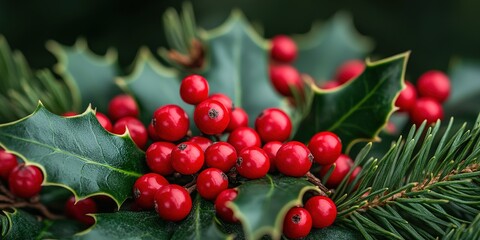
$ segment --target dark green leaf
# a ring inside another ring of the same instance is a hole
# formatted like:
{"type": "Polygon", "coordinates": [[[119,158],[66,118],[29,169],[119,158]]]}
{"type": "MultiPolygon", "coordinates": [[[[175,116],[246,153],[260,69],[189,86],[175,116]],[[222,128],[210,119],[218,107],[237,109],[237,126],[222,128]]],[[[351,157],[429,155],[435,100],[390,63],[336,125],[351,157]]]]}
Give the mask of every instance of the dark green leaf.
{"type": "Polygon", "coordinates": [[[131,195],[131,187],[144,169],[144,154],[133,142],[128,135],[119,136],[109,133],[101,126],[90,108],[84,113],[76,117],[64,118],[51,113],[40,104],[37,110],[29,116],[15,122],[0,125],[0,145],[19,156],[28,164],[33,164],[39,166],[45,174],[45,185],[53,185],[62,186],[71,190],[78,197],[82,199],[92,195],[105,194],[111,196],[119,206],[131,195]]]}
{"type": "Polygon", "coordinates": [[[318,229],[312,228],[311,232],[310,233],[305,239],[318,240],[323,239],[328,240],[332,239],[339,240],[357,240],[364,239],[360,233],[355,230],[344,227],[336,226],[334,225],[326,228],[318,229]]]}
{"type": "Polygon", "coordinates": [[[359,77],[336,89],[327,91],[320,89],[313,83],[309,84],[313,92],[311,109],[306,118],[302,121],[296,134],[295,139],[303,141],[307,141],[317,132],[325,130],[335,132],[341,139],[343,144],[347,150],[355,143],[361,141],[373,141],[378,140],[378,135],[387,122],[389,117],[394,112],[394,101],[396,97],[402,89],[405,70],[408,53],[404,53],[390,58],[375,62],[371,62],[367,61],[367,66],[365,70],[359,77]]]}
{"type": "Polygon", "coordinates": [[[208,50],[207,61],[207,65],[204,74],[209,81],[211,93],[221,92],[229,96],[236,106],[244,108],[248,114],[251,126],[256,118],[264,109],[272,107],[282,107],[286,109],[287,105],[273,88],[270,82],[268,72],[269,66],[268,43],[260,36],[255,31],[247,21],[240,11],[234,11],[226,22],[218,28],[209,31],[202,35],[208,50]]]}
{"type": "Polygon", "coordinates": [[[153,212],[118,212],[114,213],[95,214],[96,224],[90,228],[74,236],[73,239],[90,239],[94,240],[111,239],[141,239],[145,240],[152,239],[170,239],[175,229],[175,225],[174,223],[161,220],[157,214],[153,212]]]}
{"type": "Polygon", "coordinates": [[[329,21],[324,24],[316,24],[308,34],[296,37],[295,39],[298,45],[298,57],[294,64],[300,72],[309,74],[318,81],[331,80],[334,76],[336,68],[344,62],[348,60],[362,58],[371,51],[373,45],[370,39],[359,35],[354,28],[351,18],[347,13],[338,13],[329,21]]]}
{"type": "Polygon", "coordinates": [[[44,225],[33,216],[21,210],[14,209],[13,213],[11,212],[3,211],[4,214],[7,221],[2,221],[2,239],[18,240],[35,239],[41,232],[44,225]],[[8,222],[8,224],[4,223],[8,222]]]}
{"type": "Polygon", "coordinates": [[[62,239],[71,238],[75,234],[85,229],[85,225],[77,221],[68,219],[58,220],[52,221],[46,220],[43,222],[44,226],[42,231],[37,237],[37,239],[62,239]]]}
{"type": "Polygon", "coordinates": [[[120,92],[114,81],[115,77],[119,75],[120,72],[117,66],[117,53],[113,49],[109,49],[105,56],[99,56],[95,54],[88,49],[85,39],[78,39],[73,47],[65,47],[53,41],[47,42],[47,47],[56,57],[58,62],[54,70],[60,75],[74,84],[76,89],[80,91],[82,102],[82,108],[85,108],[91,104],[102,112],[107,112],[108,103],[114,96],[120,92]]]}
{"type": "Polygon", "coordinates": [[[264,235],[270,235],[273,239],[277,239],[281,237],[284,217],[289,209],[296,205],[300,205],[304,193],[310,190],[319,191],[319,189],[305,179],[301,178],[283,177],[284,176],[273,177],[268,175],[264,178],[246,182],[238,187],[238,195],[231,205],[235,215],[242,223],[245,235],[247,239],[258,239],[264,235]]]}

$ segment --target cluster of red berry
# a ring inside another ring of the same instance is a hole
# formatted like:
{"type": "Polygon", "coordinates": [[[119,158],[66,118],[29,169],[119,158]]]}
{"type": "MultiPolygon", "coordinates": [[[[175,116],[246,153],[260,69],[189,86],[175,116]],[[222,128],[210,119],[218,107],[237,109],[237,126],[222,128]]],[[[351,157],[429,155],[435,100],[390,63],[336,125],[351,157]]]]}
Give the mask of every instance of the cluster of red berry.
{"type": "Polygon", "coordinates": [[[417,82],[417,88],[410,82],[406,81],[406,88],[402,90],[395,103],[400,112],[404,112],[408,113],[411,121],[418,126],[426,119],[427,124],[433,124],[439,119],[443,119],[443,109],[441,104],[445,102],[450,94],[451,87],[450,85],[450,81],[447,75],[440,71],[434,70],[426,72],[420,76],[417,82]],[[419,96],[417,98],[417,90],[419,96]]]}

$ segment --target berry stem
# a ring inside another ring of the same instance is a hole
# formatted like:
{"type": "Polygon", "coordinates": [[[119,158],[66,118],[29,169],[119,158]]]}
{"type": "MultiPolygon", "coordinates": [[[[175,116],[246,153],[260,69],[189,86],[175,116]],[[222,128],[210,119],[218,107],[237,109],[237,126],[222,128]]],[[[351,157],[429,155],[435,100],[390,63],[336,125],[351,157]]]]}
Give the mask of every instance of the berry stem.
{"type": "Polygon", "coordinates": [[[321,191],[320,194],[320,195],[324,196],[328,196],[329,192],[330,194],[331,192],[328,188],[323,185],[320,179],[319,179],[310,172],[306,172],[308,173],[304,176],[306,176],[308,181],[315,185],[319,187],[321,191]]]}
{"type": "Polygon", "coordinates": [[[187,188],[188,193],[191,194],[197,189],[197,188],[196,184],[193,184],[193,185],[187,188]]]}

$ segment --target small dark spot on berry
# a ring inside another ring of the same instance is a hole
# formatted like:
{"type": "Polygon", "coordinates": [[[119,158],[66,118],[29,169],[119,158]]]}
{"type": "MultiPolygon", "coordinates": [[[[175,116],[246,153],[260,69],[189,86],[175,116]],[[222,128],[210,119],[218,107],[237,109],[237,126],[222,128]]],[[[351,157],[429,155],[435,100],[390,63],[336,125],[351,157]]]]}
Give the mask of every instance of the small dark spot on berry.
{"type": "Polygon", "coordinates": [[[141,194],[139,189],[138,188],[134,188],[134,198],[137,199],[140,197],[140,193],[141,194]]]}
{"type": "Polygon", "coordinates": [[[238,157],[236,162],[237,166],[240,166],[242,164],[243,160],[243,158],[242,157],[238,157]]]}
{"type": "Polygon", "coordinates": [[[311,152],[308,156],[309,159],[311,163],[312,161],[313,163],[314,157],[312,153],[311,152]]]}
{"type": "Polygon", "coordinates": [[[297,214],[296,213],[293,217],[292,215],[292,222],[296,224],[297,224],[301,221],[301,217],[297,214]]]}
{"type": "Polygon", "coordinates": [[[208,111],[208,115],[210,119],[214,119],[218,117],[219,113],[216,109],[212,108],[208,111]]]}
{"type": "Polygon", "coordinates": [[[153,117],[151,122],[154,127],[156,124],[156,119],[154,118],[153,117]]]}
{"type": "Polygon", "coordinates": [[[185,150],[187,148],[187,144],[183,143],[182,143],[178,145],[178,149],[181,150],[185,150]]]}

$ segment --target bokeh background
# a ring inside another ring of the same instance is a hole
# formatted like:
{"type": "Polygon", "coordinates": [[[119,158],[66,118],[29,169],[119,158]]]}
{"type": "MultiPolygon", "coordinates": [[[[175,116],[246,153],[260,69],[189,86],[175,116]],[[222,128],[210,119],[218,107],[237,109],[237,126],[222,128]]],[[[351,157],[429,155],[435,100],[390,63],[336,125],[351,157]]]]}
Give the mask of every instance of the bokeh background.
{"type": "MultiPolygon", "coordinates": [[[[407,76],[414,81],[422,72],[431,69],[447,70],[452,58],[480,59],[480,13],[480,1],[470,0],[426,0],[418,1],[396,0],[357,0],[341,1],[307,0],[226,0],[222,1],[206,0],[192,0],[198,25],[205,28],[209,28],[219,25],[228,15],[233,8],[241,8],[250,20],[263,26],[265,38],[281,33],[290,34],[307,32],[313,22],[325,20],[341,10],[349,12],[353,17],[355,26],[361,34],[371,37],[375,41],[374,56],[385,57],[409,50],[413,50],[408,67],[407,76]]],[[[13,48],[21,50],[34,68],[50,67],[57,61],[45,48],[45,43],[49,38],[70,46],[78,36],[86,37],[91,48],[98,53],[104,53],[108,47],[113,46],[119,51],[120,63],[125,66],[130,65],[139,47],[145,45],[155,50],[160,46],[166,46],[161,15],[168,7],[181,8],[182,0],[144,0],[140,1],[112,0],[50,0],[46,1],[22,0],[0,0],[0,33],[5,36],[13,48]]]]}

